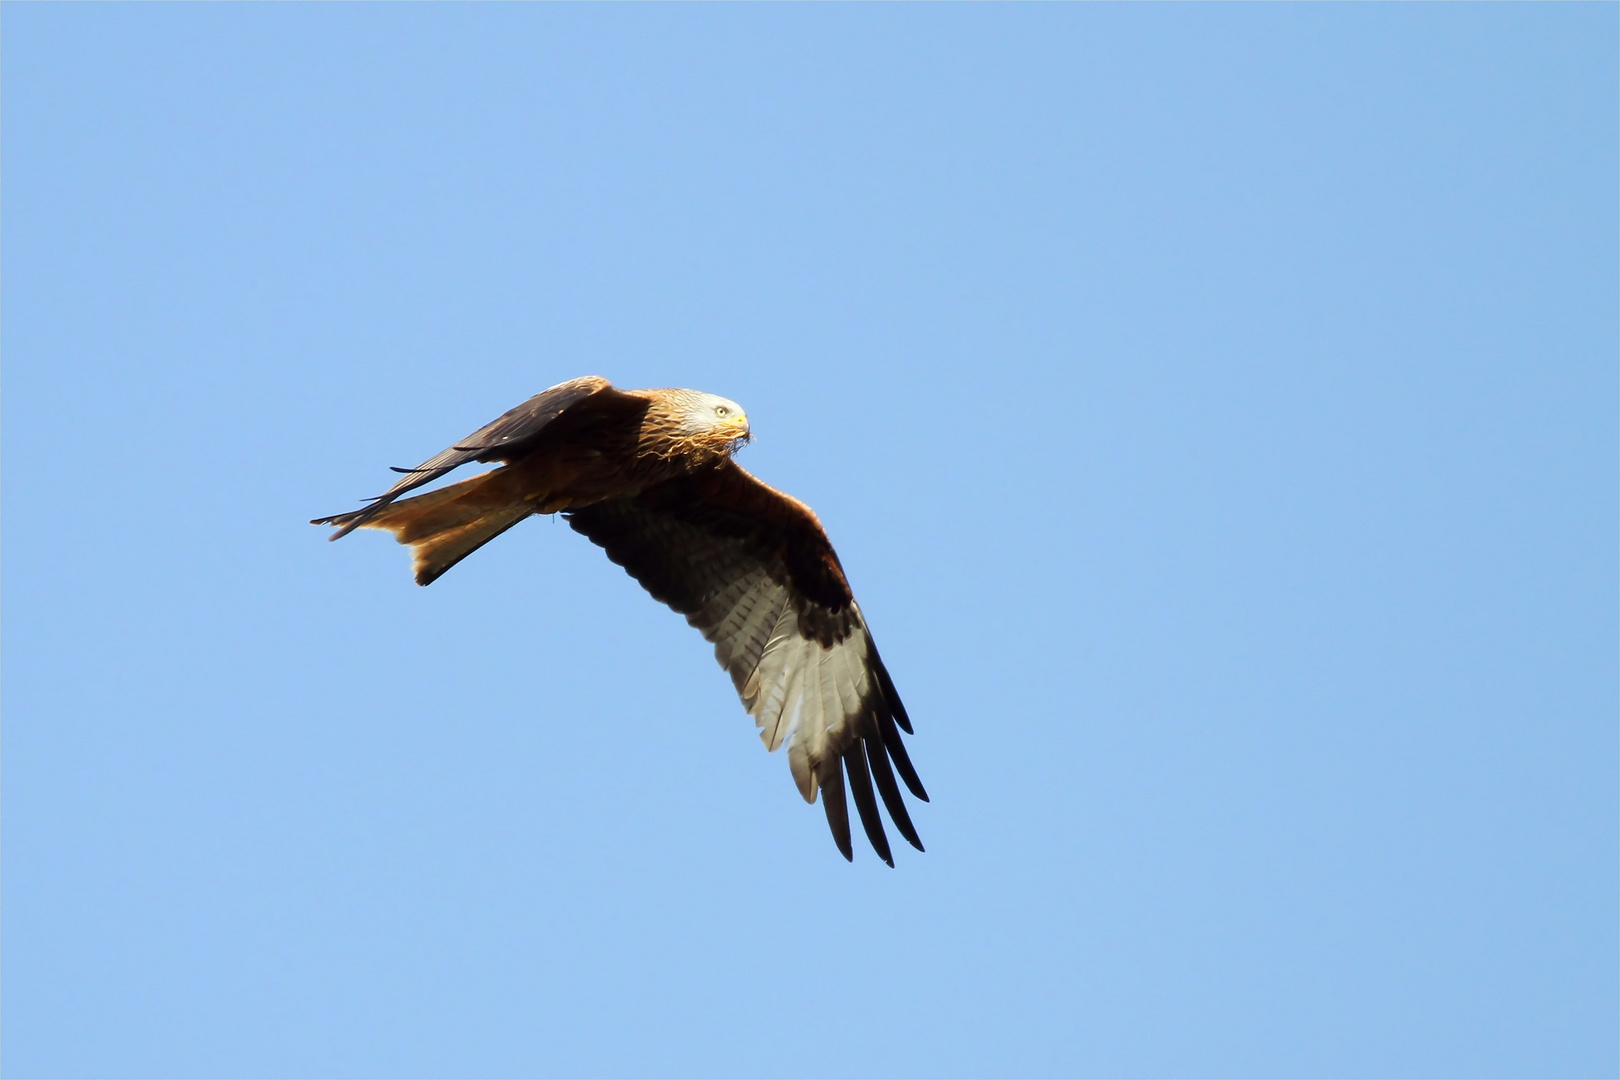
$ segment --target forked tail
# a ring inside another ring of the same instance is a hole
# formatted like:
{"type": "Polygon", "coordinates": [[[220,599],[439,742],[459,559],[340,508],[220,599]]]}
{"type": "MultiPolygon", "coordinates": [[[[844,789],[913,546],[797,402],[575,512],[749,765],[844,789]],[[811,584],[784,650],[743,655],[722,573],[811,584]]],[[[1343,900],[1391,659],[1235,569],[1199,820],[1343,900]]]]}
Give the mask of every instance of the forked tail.
{"type": "Polygon", "coordinates": [[[399,500],[373,513],[372,508],[314,520],[312,524],[332,525],[341,529],[332,539],[345,535],[347,527],[358,520],[358,527],[391,531],[399,542],[412,547],[415,581],[426,586],[466,556],[537,510],[535,502],[513,499],[499,490],[502,485],[485,483],[503,470],[497,470],[422,495],[399,500]]]}

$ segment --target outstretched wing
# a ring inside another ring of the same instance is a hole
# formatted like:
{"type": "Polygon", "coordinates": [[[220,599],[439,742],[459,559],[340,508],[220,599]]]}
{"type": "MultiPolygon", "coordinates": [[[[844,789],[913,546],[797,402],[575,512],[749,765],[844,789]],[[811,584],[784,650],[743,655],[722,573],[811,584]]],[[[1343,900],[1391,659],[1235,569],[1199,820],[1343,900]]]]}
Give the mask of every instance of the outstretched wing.
{"type": "Polygon", "coordinates": [[[730,463],[654,486],[636,496],[612,500],[564,512],[572,527],[600,546],[656,598],[680,613],[710,641],[770,751],[786,745],[791,770],[805,801],[814,802],[819,787],[834,839],[845,858],[852,858],[845,776],[869,841],[885,863],[894,864],[872,789],[874,784],[895,826],[916,849],[923,849],[895,779],[896,771],[915,797],[928,800],[899,735],[913,730],[829,542],[812,510],[730,463]]]}
{"type": "Polygon", "coordinates": [[[393,468],[404,476],[385,493],[368,501],[372,504],[355,514],[316,519],[311,524],[333,524],[338,517],[345,519],[329,539],[336,540],[363,526],[401,495],[427,484],[468,463],[507,460],[525,451],[544,429],[570,408],[602,392],[618,393],[605,378],[588,376],[564,382],[539,393],[413,469],[393,468]]]}

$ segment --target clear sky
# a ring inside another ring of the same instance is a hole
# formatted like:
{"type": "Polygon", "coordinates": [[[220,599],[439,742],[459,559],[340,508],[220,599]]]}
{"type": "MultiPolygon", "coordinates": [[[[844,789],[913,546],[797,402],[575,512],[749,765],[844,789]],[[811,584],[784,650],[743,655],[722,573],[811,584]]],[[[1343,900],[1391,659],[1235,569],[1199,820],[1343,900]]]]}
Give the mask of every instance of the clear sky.
{"type": "Polygon", "coordinates": [[[1247,6],[10,6],[3,36],[3,1071],[12,1076],[850,1075],[1614,1076],[1620,1007],[1617,649],[1620,10],[1615,5],[1247,6]],[[307,519],[352,508],[410,466],[547,385],[594,372],[625,386],[691,386],[741,401],[758,435],[742,463],[820,511],[917,726],[911,753],[934,800],[914,815],[929,851],[845,863],[778,756],[767,755],[704,641],[558,520],[526,522],[424,590],[410,583],[406,552],[374,532],[329,545],[307,519]]]}

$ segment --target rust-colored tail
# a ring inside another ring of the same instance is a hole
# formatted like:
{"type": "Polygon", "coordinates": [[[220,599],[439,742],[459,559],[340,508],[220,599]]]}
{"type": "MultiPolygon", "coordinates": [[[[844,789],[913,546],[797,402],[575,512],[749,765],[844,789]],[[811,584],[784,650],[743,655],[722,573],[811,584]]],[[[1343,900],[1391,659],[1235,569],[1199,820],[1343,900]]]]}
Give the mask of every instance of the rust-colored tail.
{"type": "MultiPolygon", "coordinates": [[[[496,470],[420,496],[397,500],[360,523],[358,527],[390,530],[399,542],[412,548],[416,583],[426,586],[472,552],[536,511],[536,504],[526,500],[515,501],[496,484],[485,483],[504,470],[496,470]]],[[[316,520],[315,524],[328,524],[341,528],[370,510],[316,520]]]]}

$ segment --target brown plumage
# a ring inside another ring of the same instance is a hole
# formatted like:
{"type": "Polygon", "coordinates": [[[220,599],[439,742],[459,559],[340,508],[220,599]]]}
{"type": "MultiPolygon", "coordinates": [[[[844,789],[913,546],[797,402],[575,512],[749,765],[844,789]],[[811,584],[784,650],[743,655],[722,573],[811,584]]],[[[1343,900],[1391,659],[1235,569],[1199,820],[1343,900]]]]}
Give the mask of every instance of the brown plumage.
{"type": "Polygon", "coordinates": [[[791,771],[805,801],[822,800],[835,841],[846,858],[852,858],[845,775],[867,838],[885,863],[894,864],[877,806],[878,795],[904,838],[922,850],[894,774],[919,800],[928,800],[900,738],[912,728],[825,532],[810,507],[758,481],[731,459],[751,435],[746,416],[734,402],[689,390],[619,390],[597,376],[553,386],[417,467],[364,509],[314,521],[338,527],[331,540],[363,527],[389,530],[413,551],[416,581],[425,586],[473,551],[531,514],[562,512],[573,528],[600,546],[654,597],[683,615],[710,640],[770,751],[786,745],[791,771]],[[470,462],[502,462],[502,467],[422,495],[400,497],[470,462]]]}

